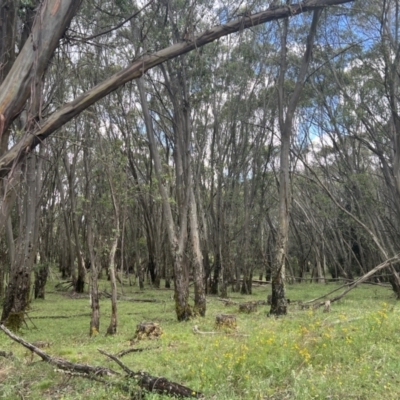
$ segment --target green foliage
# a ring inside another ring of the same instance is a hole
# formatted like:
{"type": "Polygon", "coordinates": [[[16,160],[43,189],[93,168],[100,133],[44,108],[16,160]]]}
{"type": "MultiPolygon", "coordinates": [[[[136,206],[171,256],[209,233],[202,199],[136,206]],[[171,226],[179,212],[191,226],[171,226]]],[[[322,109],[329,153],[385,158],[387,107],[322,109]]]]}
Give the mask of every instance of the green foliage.
{"type": "MultiPolygon", "coordinates": [[[[208,397],[217,396],[218,400],[252,399],[311,399],[321,398],[344,399],[350,393],[358,399],[399,398],[400,392],[397,380],[400,343],[397,333],[400,317],[395,301],[390,291],[381,287],[365,286],[354,290],[338,303],[333,303],[331,313],[325,314],[320,310],[299,310],[296,300],[308,300],[335,289],[336,284],[322,285],[301,284],[287,286],[288,297],[292,300],[288,316],[283,318],[267,318],[267,308],[260,306],[254,314],[237,314],[238,328],[236,334],[196,335],[192,332],[193,325],[198,325],[201,331],[214,331],[215,313],[237,313],[237,305],[225,306],[215,298],[208,297],[208,313],[206,318],[197,318],[187,323],[178,323],[175,319],[175,305],[170,292],[148,289],[138,294],[136,287],[124,287],[124,296],[147,299],[158,299],[160,303],[119,302],[119,333],[115,336],[104,336],[110,312],[109,300],[101,300],[101,334],[91,338],[86,334],[90,311],[88,299],[73,299],[50,292],[45,301],[34,303],[30,316],[38,329],[23,329],[20,333],[27,341],[48,340],[52,345],[44,351],[73,362],[108,366],[117,369],[116,364],[112,365],[96,350],[100,348],[114,354],[127,348],[138,323],[144,321],[158,321],[165,334],[156,342],[147,341],[136,343],[136,347],[150,347],[143,352],[129,354],[121,360],[133,370],[142,369],[156,376],[163,376],[204,393],[208,397]],[[74,316],[68,319],[46,318],[60,316],[74,316]]],[[[16,357],[12,360],[0,358],[1,398],[16,399],[22,396],[31,399],[123,399],[129,397],[115,389],[93,381],[75,377],[69,379],[49,365],[35,362],[40,359],[2,334],[0,338],[0,349],[11,350],[16,357]]],[[[265,300],[270,288],[255,288],[253,300],[265,300]]],[[[234,300],[241,303],[249,298],[235,294],[234,300]]],[[[151,394],[146,399],[162,399],[166,396],[151,394]]],[[[100,281],[100,290],[108,286],[108,282],[100,281]]]]}

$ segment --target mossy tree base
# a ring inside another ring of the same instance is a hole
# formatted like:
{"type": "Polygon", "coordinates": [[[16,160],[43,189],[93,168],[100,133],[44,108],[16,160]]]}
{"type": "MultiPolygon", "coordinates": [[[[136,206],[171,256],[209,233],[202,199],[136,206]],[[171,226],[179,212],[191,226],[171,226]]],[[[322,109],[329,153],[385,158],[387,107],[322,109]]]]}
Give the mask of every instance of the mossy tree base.
{"type": "Polygon", "coordinates": [[[278,282],[280,283],[273,282],[272,285],[272,290],[271,305],[270,314],[273,315],[286,315],[287,313],[287,300],[285,294],[285,286],[283,282],[278,282]]]}
{"type": "Polygon", "coordinates": [[[11,312],[8,317],[3,323],[7,328],[14,332],[20,331],[19,330],[25,322],[24,315],[25,317],[25,312],[23,311],[19,311],[21,312],[11,312]]]}
{"type": "Polygon", "coordinates": [[[195,305],[193,309],[193,314],[194,316],[198,316],[205,317],[206,313],[206,304],[204,303],[200,303],[202,304],[195,305]]]}
{"type": "Polygon", "coordinates": [[[181,322],[190,320],[193,316],[193,312],[189,304],[183,307],[177,304],[176,305],[176,312],[178,321],[181,322]]]}

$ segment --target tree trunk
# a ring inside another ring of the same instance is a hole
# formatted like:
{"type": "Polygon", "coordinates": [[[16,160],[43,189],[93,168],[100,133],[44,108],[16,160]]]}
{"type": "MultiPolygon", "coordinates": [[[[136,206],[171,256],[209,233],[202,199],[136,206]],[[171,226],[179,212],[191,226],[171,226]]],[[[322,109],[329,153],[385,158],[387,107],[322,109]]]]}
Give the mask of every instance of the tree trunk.
{"type": "MultiPolygon", "coordinates": [[[[14,119],[21,111],[30,95],[33,81],[41,79],[58,44],[60,39],[64,33],[72,18],[76,13],[80,5],[81,1],[77,0],[47,0],[39,5],[30,35],[30,40],[26,40],[23,47],[19,53],[17,58],[4,79],[0,88],[0,114],[4,119],[4,130],[6,130],[14,119]]],[[[1,12],[7,11],[7,20],[14,11],[9,9],[6,4],[2,5],[1,12]]],[[[13,48],[9,54],[13,55],[13,48]]],[[[11,4],[15,4],[15,2],[10,1],[11,4]]]]}
{"type": "Polygon", "coordinates": [[[281,134],[281,143],[279,183],[279,204],[278,233],[276,243],[275,258],[272,270],[272,300],[270,314],[283,315],[287,313],[287,302],[285,294],[285,266],[287,255],[287,247],[289,232],[289,214],[291,200],[289,168],[290,164],[290,143],[295,112],[303,89],[305,81],[304,80],[311,60],[313,43],[321,10],[316,10],[313,14],[313,19],[307,39],[307,45],[295,87],[293,93],[290,97],[288,107],[285,107],[284,94],[285,75],[287,66],[287,38],[288,20],[284,21],[283,31],[281,38],[281,61],[278,85],[279,123],[281,134]],[[284,116],[285,109],[287,114],[284,116]]]}
{"type": "Polygon", "coordinates": [[[109,263],[109,268],[111,288],[111,317],[110,324],[107,330],[107,335],[112,335],[117,333],[117,285],[116,281],[115,260],[115,255],[117,247],[118,242],[119,230],[119,220],[116,223],[116,231],[112,247],[110,252],[109,263]]]}
{"type": "Polygon", "coordinates": [[[23,169],[26,180],[26,192],[21,205],[19,234],[17,242],[15,260],[11,268],[9,281],[3,307],[1,321],[12,330],[18,330],[24,321],[25,313],[29,303],[31,276],[36,250],[39,221],[36,214],[39,193],[37,179],[40,179],[40,171],[36,167],[36,155],[32,154],[27,160],[23,169]]]}
{"type": "Polygon", "coordinates": [[[45,299],[45,288],[47,281],[48,273],[49,269],[48,264],[47,262],[42,263],[36,267],[34,271],[35,278],[34,289],[34,298],[37,299],[45,299]]]}
{"type": "Polygon", "coordinates": [[[70,276],[72,277],[72,281],[75,282],[76,281],[76,277],[74,265],[74,254],[71,233],[70,225],[68,217],[68,212],[66,208],[66,202],[63,183],[62,182],[58,171],[56,171],[57,177],[57,185],[60,197],[60,206],[63,218],[64,226],[64,233],[63,237],[62,250],[60,253],[61,258],[59,262],[60,271],[63,279],[65,279],[70,276]]]}
{"type": "Polygon", "coordinates": [[[89,290],[90,294],[91,316],[89,334],[90,336],[94,336],[98,334],[100,330],[100,300],[99,295],[98,280],[100,267],[98,259],[95,252],[95,246],[93,232],[93,221],[94,223],[93,214],[94,206],[92,192],[92,173],[91,175],[92,166],[90,163],[90,157],[88,149],[90,144],[90,138],[88,133],[86,144],[84,147],[84,165],[86,181],[86,212],[85,216],[87,220],[87,235],[88,247],[90,262],[90,285],[89,290]]]}
{"type": "MultiPolygon", "coordinates": [[[[51,115],[33,134],[23,137],[16,145],[0,158],[0,176],[6,176],[16,161],[21,161],[27,153],[62,126],[93,104],[127,82],[139,78],[149,69],[161,64],[165,61],[199,48],[229,34],[259,25],[263,23],[293,16],[321,7],[350,3],[355,0],[309,0],[289,7],[284,5],[278,8],[261,12],[247,16],[243,16],[238,19],[208,30],[192,40],[184,40],[150,55],[146,54],[124,69],[113,75],[73,101],[65,105],[51,115]]],[[[0,114],[4,115],[5,119],[4,130],[8,127],[13,118],[19,113],[30,93],[30,76],[33,63],[37,62],[36,68],[37,74],[41,76],[46,67],[58,41],[80,4],[78,0],[50,0],[44,3],[46,7],[40,18],[36,18],[32,36],[36,39],[38,31],[42,31],[46,33],[39,46],[34,40],[28,40],[19,55],[10,72],[0,88],[0,114]],[[34,54],[37,49],[39,54],[34,54]],[[41,26],[43,20],[45,25],[41,26]]]]}
{"type": "Polygon", "coordinates": [[[193,189],[193,185],[190,189],[190,209],[189,213],[190,229],[190,234],[192,246],[194,270],[193,272],[194,278],[195,297],[194,304],[194,313],[204,317],[206,313],[206,305],[205,286],[204,273],[203,258],[200,246],[199,231],[197,213],[197,207],[193,189]]]}
{"type": "MultiPolygon", "coordinates": [[[[72,229],[75,242],[75,256],[77,260],[78,266],[78,272],[76,278],[77,279],[73,279],[74,289],[76,293],[84,293],[86,270],[84,264],[81,248],[81,240],[79,235],[78,226],[78,216],[76,210],[76,195],[74,187],[75,177],[75,167],[79,149],[76,145],[74,156],[71,165],[66,155],[64,158],[64,164],[67,175],[69,187],[69,192],[71,208],[71,217],[72,229]]],[[[72,273],[73,277],[75,277],[75,272],[72,273]]]]}
{"type": "Polygon", "coordinates": [[[184,263],[184,252],[187,236],[187,204],[184,204],[181,211],[180,230],[179,238],[178,236],[173,217],[168,195],[166,189],[163,184],[162,173],[162,166],[154,135],[152,123],[148,107],[147,100],[144,88],[143,79],[138,79],[138,87],[140,95],[140,99],[143,111],[150,150],[154,165],[154,168],[158,184],[159,191],[161,195],[169,242],[173,258],[174,274],[174,292],[176,312],[178,321],[183,321],[189,319],[192,315],[192,311],[189,302],[189,283],[187,267],[184,263]]]}

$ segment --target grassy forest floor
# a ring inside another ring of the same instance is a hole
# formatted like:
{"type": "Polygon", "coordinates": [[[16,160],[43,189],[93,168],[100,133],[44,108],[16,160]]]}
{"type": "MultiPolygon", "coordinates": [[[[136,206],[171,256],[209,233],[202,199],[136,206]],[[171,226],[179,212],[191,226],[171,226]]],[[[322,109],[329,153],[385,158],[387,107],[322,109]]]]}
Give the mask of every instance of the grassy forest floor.
{"type": "MultiPolygon", "coordinates": [[[[164,333],[160,339],[137,342],[134,346],[146,350],[126,355],[120,359],[133,370],[143,370],[155,376],[162,376],[204,393],[206,399],[225,400],[244,399],[400,399],[400,303],[396,301],[390,289],[365,284],[355,289],[340,301],[332,304],[331,313],[323,313],[322,308],[317,310],[301,310],[295,301],[306,301],[335,289],[339,283],[287,285],[287,293],[291,301],[288,316],[279,319],[266,317],[269,306],[260,306],[252,314],[240,314],[236,304],[226,306],[215,297],[207,297],[207,318],[198,318],[186,323],[176,323],[172,290],[146,288],[143,292],[136,286],[118,287],[125,297],[118,304],[118,334],[112,337],[104,335],[110,319],[110,299],[101,299],[101,335],[89,338],[90,309],[88,297],[72,298],[70,293],[54,291],[55,282],[48,283],[47,299],[33,301],[27,322],[29,328],[22,329],[18,334],[29,342],[48,341],[51,345],[43,350],[54,356],[63,358],[72,362],[106,366],[119,371],[119,366],[96,351],[102,349],[113,354],[129,348],[138,323],[148,320],[159,323],[164,333]],[[225,332],[215,335],[193,334],[194,324],[202,331],[215,331],[215,316],[219,313],[233,313],[237,315],[237,330],[235,334],[225,332]],[[154,299],[160,302],[130,302],[127,297],[138,299],[154,299]],[[53,318],[58,316],[71,316],[71,318],[53,318]]],[[[58,371],[0,332],[0,350],[13,352],[14,359],[0,357],[0,397],[7,399],[129,399],[129,395],[104,384],[83,378],[70,376],[58,371]]],[[[255,287],[252,297],[229,293],[233,301],[265,300],[270,291],[270,286],[255,287]]],[[[162,399],[168,397],[149,393],[145,399],[162,399]]],[[[109,289],[109,283],[101,280],[101,290],[109,289]]]]}

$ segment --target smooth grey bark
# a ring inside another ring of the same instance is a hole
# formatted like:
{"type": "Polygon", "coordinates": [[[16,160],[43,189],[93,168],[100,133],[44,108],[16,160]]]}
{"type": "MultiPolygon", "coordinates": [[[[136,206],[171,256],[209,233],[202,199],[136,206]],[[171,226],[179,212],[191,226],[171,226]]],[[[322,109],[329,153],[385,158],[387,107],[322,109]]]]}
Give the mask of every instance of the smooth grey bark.
{"type": "Polygon", "coordinates": [[[179,234],[173,218],[169,197],[163,182],[162,175],[162,166],[153,130],[152,122],[148,107],[144,86],[143,79],[139,79],[137,83],[139,91],[141,104],[148,138],[151,155],[153,161],[155,174],[157,179],[158,187],[161,197],[167,232],[173,259],[174,271],[174,291],[176,312],[178,321],[184,321],[189,319],[193,313],[189,301],[189,285],[187,268],[184,258],[184,251],[186,247],[187,237],[187,215],[188,207],[187,202],[181,205],[180,222],[180,227],[179,234]]]}
{"type": "MultiPolygon", "coordinates": [[[[111,289],[111,312],[110,323],[107,329],[107,335],[113,335],[117,333],[118,320],[117,309],[117,288],[116,265],[116,253],[120,236],[120,204],[118,200],[111,169],[107,161],[105,164],[105,170],[110,191],[111,200],[113,209],[114,224],[112,236],[111,247],[109,255],[108,267],[111,289]]],[[[102,144],[102,138],[98,127],[98,140],[101,152],[104,158],[105,154],[102,144]]]]}
{"type": "Polygon", "coordinates": [[[20,113],[31,93],[32,82],[41,80],[51,58],[58,44],[60,39],[80,6],[81,0],[48,0],[41,2],[36,12],[37,17],[34,21],[30,36],[33,40],[27,40],[0,86],[0,114],[4,119],[4,129],[7,129],[10,124],[16,116],[20,113]]]}
{"type": "Polygon", "coordinates": [[[321,10],[317,10],[313,12],[313,17],[301,66],[294,90],[289,100],[287,109],[284,104],[284,88],[285,76],[287,65],[287,32],[288,20],[283,21],[283,30],[281,38],[281,57],[280,74],[278,79],[279,123],[281,134],[281,142],[279,180],[279,204],[278,233],[276,243],[275,258],[272,270],[272,299],[270,313],[277,315],[282,315],[287,313],[287,302],[285,292],[285,279],[288,237],[289,237],[289,226],[291,198],[289,169],[290,167],[290,144],[295,114],[305,82],[306,74],[311,60],[314,41],[321,10]]]}
{"type": "Polygon", "coordinates": [[[190,238],[191,240],[193,256],[193,260],[195,292],[194,313],[204,317],[206,313],[205,279],[203,260],[203,256],[200,244],[199,230],[197,206],[192,185],[190,189],[189,208],[190,238]]]}
{"type": "MultiPolygon", "coordinates": [[[[196,49],[232,33],[259,25],[263,23],[290,17],[318,8],[350,3],[355,0],[309,0],[304,2],[265,11],[244,17],[210,29],[191,40],[186,40],[168,47],[153,54],[141,57],[126,68],[115,74],[55,112],[32,134],[23,138],[0,158],[0,176],[8,175],[15,162],[21,160],[35,147],[59,128],[96,102],[127,82],[139,78],[148,70],[168,60],[196,49]]],[[[29,73],[32,67],[34,59],[30,53],[34,53],[32,47],[39,45],[28,40],[24,47],[24,51],[27,55],[26,62],[22,51],[6,79],[0,87],[0,114],[5,115],[6,127],[19,111],[29,94],[29,73]]],[[[50,20],[46,33],[50,34],[58,39],[62,33],[59,28],[67,26],[72,13],[76,11],[79,1],[65,1],[49,0],[47,4],[51,4],[56,14],[48,16],[48,5],[44,14],[44,21],[50,20]],[[64,13],[62,22],[58,20],[62,14],[61,9],[64,13]],[[56,22],[57,26],[51,31],[52,24],[56,22]],[[56,7],[60,2],[64,7],[56,7]]],[[[52,43],[42,40],[38,56],[41,61],[49,59],[55,47],[52,43]],[[47,43],[47,48],[54,48],[50,54],[43,49],[43,43],[47,43]]],[[[35,24],[34,28],[35,36],[40,27],[35,24]]],[[[44,68],[37,71],[42,73],[47,65],[39,65],[44,68]]]]}

